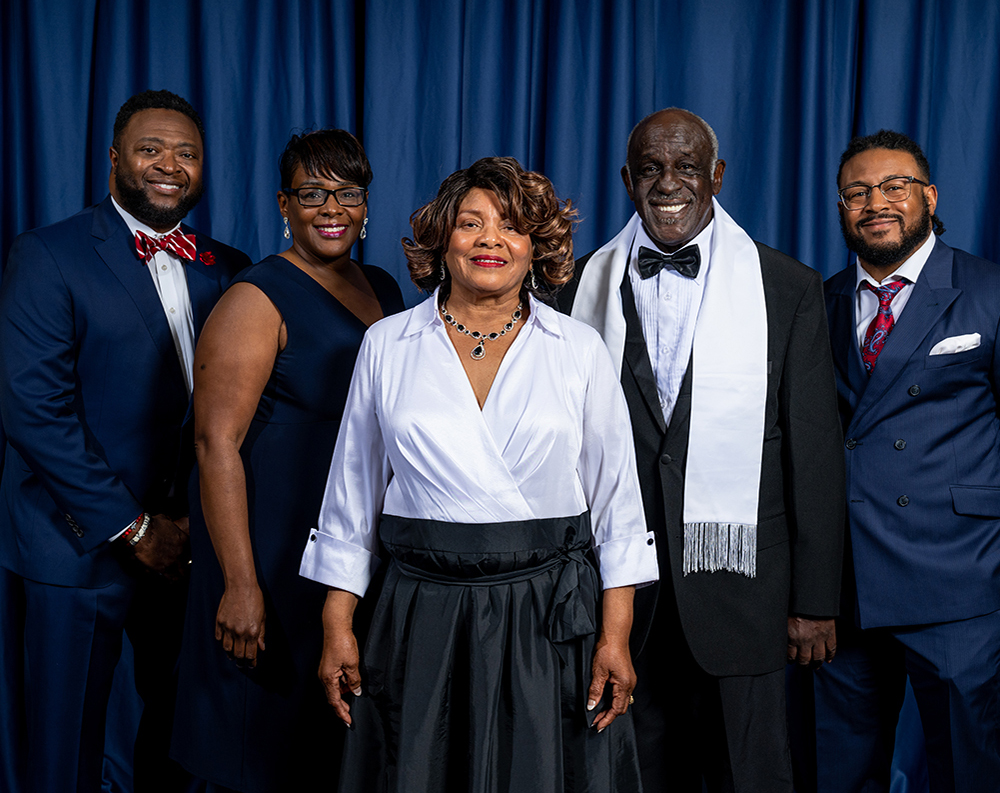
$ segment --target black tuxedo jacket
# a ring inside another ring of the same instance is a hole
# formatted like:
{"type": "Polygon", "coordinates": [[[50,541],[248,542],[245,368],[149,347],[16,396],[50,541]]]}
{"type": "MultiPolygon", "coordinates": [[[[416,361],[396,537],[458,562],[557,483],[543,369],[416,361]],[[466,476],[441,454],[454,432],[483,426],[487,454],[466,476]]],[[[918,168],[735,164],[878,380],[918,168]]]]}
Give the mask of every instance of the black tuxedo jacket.
{"type": "MultiPolygon", "coordinates": [[[[632,652],[673,652],[677,638],[650,631],[662,586],[672,587],[684,635],[696,661],[708,673],[717,676],[764,674],[782,668],[785,662],[788,614],[830,618],[838,613],[844,525],[844,475],[843,444],[820,274],[777,251],[756,242],[760,256],[768,326],[768,380],[758,516],[757,576],[753,579],[733,572],[682,574],[684,474],[689,432],[692,365],[688,369],[669,427],[664,421],[655,381],[628,277],[622,281],[622,295],[627,331],[621,379],[630,412],[647,525],[656,533],[660,567],[660,583],[637,590],[632,652]]],[[[577,262],[577,276],[559,295],[560,308],[569,313],[590,254],[577,262]]]]}

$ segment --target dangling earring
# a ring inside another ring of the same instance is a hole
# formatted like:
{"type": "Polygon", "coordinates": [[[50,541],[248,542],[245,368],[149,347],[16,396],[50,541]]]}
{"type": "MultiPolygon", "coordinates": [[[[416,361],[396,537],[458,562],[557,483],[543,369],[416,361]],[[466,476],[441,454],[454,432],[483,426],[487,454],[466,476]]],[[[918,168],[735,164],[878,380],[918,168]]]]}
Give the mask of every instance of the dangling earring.
{"type": "Polygon", "coordinates": [[[284,228],[283,235],[285,239],[290,239],[291,237],[289,226],[289,222],[287,217],[284,217],[284,228]]]}
{"type": "Polygon", "coordinates": [[[530,276],[525,278],[525,284],[529,287],[532,292],[537,292],[539,287],[536,278],[534,269],[533,267],[529,270],[530,276]]]}
{"type": "Polygon", "coordinates": [[[440,282],[446,280],[447,274],[446,268],[444,263],[442,260],[440,267],[440,282]]]}
{"type": "Polygon", "coordinates": [[[364,219],[362,229],[359,235],[359,239],[364,240],[367,235],[366,227],[368,222],[368,218],[367,215],[364,219]]]}

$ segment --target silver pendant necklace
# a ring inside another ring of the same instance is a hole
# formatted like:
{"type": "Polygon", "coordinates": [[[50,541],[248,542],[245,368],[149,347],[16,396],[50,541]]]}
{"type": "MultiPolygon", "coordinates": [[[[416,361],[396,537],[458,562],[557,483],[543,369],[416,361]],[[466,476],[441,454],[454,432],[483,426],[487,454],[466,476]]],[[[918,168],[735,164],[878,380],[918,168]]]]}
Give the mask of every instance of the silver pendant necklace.
{"type": "Polygon", "coordinates": [[[446,304],[442,304],[440,308],[444,321],[454,327],[457,331],[478,341],[478,342],[469,355],[475,360],[482,360],[485,356],[485,342],[495,340],[512,330],[522,316],[523,303],[519,303],[511,317],[511,321],[505,324],[500,332],[495,332],[486,334],[468,329],[465,325],[458,323],[454,317],[447,311],[446,304]]]}

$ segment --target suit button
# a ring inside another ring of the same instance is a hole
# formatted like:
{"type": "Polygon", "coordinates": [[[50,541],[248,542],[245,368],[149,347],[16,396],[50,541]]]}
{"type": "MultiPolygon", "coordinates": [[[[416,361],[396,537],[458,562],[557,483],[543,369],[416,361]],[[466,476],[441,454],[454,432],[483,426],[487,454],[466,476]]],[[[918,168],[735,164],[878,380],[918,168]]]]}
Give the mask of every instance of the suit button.
{"type": "Polygon", "coordinates": [[[664,453],[661,457],[660,463],[665,465],[672,462],[672,457],[668,454],[664,453]]]}
{"type": "Polygon", "coordinates": [[[908,392],[911,396],[916,396],[920,394],[921,390],[919,385],[914,384],[909,387],[908,392]]]}
{"type": "Polygon", "coordinates": [[[857,446],[857,442],[854,438],[850,438],[845,441],[845,445],[848,450],[853,450],[857,446]]]}
{"type": "Polygon", "coordinates": [[[902,494],[897,500],[897,504],[902,507],[908,506],[909,500],[908,496],[902,494]]]}
{"type": "Polygon", "coordinates": [[[82,538],[84,535],[84,533],[79,527],[74,525],[73,530],[75,535],[82,538]]]}
{"type": "Polygon", "coordinates": [[[894,448],[897,450],[901,450],[905,449],[906,445],[906,441],[902,439],[899,439],[894,442],[894,448]]]}

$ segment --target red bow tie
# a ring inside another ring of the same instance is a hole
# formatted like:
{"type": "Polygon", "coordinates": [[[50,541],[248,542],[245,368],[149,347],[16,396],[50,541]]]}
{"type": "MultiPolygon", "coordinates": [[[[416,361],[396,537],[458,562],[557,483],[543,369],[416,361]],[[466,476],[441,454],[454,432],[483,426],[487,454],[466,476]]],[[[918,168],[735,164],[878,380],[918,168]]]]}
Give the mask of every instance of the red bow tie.
{"type": "Polygon", "coordinates": [[[194,261],[196,252],[196,240],[194,234],[184,234],[179,228],[163,237],[152,237],[141,231],[135,231],[135,247],[138,258],[146,265],[158,251],[163,250],[173,253],[182,259],[194,261]]]}

